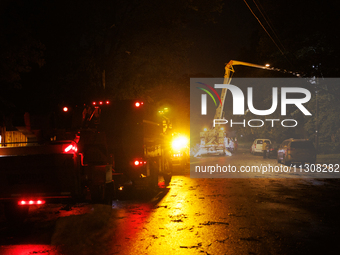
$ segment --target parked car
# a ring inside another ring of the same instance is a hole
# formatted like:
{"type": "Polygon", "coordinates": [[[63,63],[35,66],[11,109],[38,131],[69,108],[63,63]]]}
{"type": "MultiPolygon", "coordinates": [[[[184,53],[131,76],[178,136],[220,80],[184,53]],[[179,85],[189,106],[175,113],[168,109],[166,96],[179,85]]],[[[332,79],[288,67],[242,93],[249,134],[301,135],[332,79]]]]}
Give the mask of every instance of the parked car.
{"type": "Polygon", "coordinates": [[[251,154],[255,154],[258,153],[263,154],[263,144],[265,141],[269,142],[269,146],[270,145],[273,143],[268,139],[256,139],[253,143],[251,147],[251,154]]]}
{"type": "Polygon", "coordinates": [[[281,164],[289,165],[294,162],[295,163],[299,163],[303,164],[307,162],[311,164],[314,164],[316,160],[316,151],[314,146],[312,142],[306,139],[295,139],[291,138],[284,141],[282,143],[279,147],[277,153],[277,157],[278,163],[283,163],[281,164]]]}

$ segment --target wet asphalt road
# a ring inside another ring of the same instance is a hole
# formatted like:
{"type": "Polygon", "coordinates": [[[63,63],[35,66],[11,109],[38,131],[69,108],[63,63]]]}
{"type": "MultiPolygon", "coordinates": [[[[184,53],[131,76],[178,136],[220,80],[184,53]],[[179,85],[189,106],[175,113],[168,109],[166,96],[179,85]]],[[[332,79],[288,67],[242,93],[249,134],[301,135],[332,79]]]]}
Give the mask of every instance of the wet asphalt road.
{"type": "MultiPolygon", "coordinates": [[[[170,187],[163,190],[154,197],[141,199],[131,198],[125,201],[114,201],[112,206],[83,204],[74,206],[71,211],[65,211],[58,205],[33,208],[27,221],[20,227],[9,226],[1,217],[0,226],[0,254],[48,254],[339,254],[340,242],[340,183],[337,179],[257,178],[232,179],[228,178],[208,179],[194,179],[189,177],[189,169],[174,176],[170,187]]],[[[240,151],[231,157],[208,158],[215,163],[217,159],[221,164],[226,161],[234,165],[276,163],[276,159],[264,159],[250,154],[246,151],[240,151]]]]}

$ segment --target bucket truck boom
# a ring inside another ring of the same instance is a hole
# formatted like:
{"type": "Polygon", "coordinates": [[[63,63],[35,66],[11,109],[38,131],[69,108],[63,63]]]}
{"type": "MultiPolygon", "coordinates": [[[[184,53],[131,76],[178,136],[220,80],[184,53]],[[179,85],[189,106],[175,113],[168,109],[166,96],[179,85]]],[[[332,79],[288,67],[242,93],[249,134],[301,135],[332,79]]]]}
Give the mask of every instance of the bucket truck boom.
{"type": "MultiPolygon", "coordinates": [[[[210,129],[200,133],[201,140],[200,149],[195,156],[199,156],[209,154],[227,155],[231,156],[229,144],[231,139],[226,136],[226,131],[218,125],[210,129]]],[[[269,69],[268,65],[264,66],[240,61],[230,60],[225,67],[224,84],[230,84],[234,72],[234,66],[239,65],[247,66],[252,67],[263,69],[269,69]]],[[[214,119],[223,119],[223,112],[224,104],[226,97],[227,93],[227,89],[223,87],[221,94],[221,102],[218,106],[215,113],[214,119]]]]}

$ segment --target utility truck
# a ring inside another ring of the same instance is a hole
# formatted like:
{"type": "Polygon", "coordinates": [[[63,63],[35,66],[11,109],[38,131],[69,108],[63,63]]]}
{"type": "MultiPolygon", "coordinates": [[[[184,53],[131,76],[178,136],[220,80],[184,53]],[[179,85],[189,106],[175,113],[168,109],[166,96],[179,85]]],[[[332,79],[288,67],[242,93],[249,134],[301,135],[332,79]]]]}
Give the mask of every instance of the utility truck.
{"type": "Polygon", "coordinates": [[[106,136],[109,154],[113,156],[113,160],[114,164],[113,168],[117,178],[118,191],[128,188],[141,189],[149,188],[154,189],[158,189],[158,177],[163,175],[164,184],[168,185],[171,179],[172,166],[171,155],[171,139],[172,139],[170,127],[168,120],[164,120],[159,117],[156,110],[150,105],[141,101],[126,100],[124,101],[115,101],[104,107],[102,107],[100,123],[98,130],[105,132],[106,136]]]}
{"type": "MultiPolygon", "coordinates": [[[[168,185],[171,179],[171,172],[172,166],[170,153],[171,135],[164,131],[163,124],[149,106],[138,100],[115,101],[106,101],[93,102],[81,107],[63,108],[70,125],[65,129],[50,128],[39,132],[46,134],[44,139],[36,139],[30,142],[23,135],[20,141],[9,141],[3,140],[0,147],[0,201],[4,206],[6,217],[10,220],[19,222],[25,219],[31,205],[39,205],[51,203],[72,203],[82,201],[88,201],[98,203],[111,203],[112,199],[118,192],[127,188],[151,190],[157,190],[160,174],[164,179],[164,184],[168,185]]],[[[28,127],[22,127],[17,130],[24,129],[33,136],[28,127]]]]}
{"type": "MultiPolygon", "coordinates": [[[[24,146],[9,147],[14,144],[2,144],[0,151],[0,200],[3,204],[6,217],[10,220],[21,222],[27,215],[29,206],[34,205],[39,205],[47,203],[71,203],[77,201],[91,200],[94,202],[103,202],[107,197],[109,202],[108,190],[112,188],[112,168],[106,158],[99,159],[99,155],[96,155],[96,162],[84,164],[85,156],[84,150],[94,145],[77,136],[72,140],[62,140],[28,143],[24,146]]],[[[94,132],[89,132],[88,137],[92,137],[93,140],[98,140],[99,133],[94,132]]],[[[82,132],[79,133],[83,136],[82,132]]]]}
{"type": "MultiPolygon", "coordinates": [[[[211,129],[206,129],[200,133],[200,147],[199,151],[194,156],[213,155],[226,155],[231,156],[232,145],[233,141],[227,135],[226,130],[219,124],[215,124],[211,129]]],[[[227,63],[225,67],[224,84],[230,84],[234,72],[235,72],[233,67],[236,65],[240,65],[258,68],[271,70],[268,65],[264,66],[238,61],[232,60],[227,63]]],[[[223,119],[224,115],[224,111],[223,111],[227,93],[227,89],[223,88],[220,96],[221,102],[218,106],[215,113],[214,119],[223,119]]]]}

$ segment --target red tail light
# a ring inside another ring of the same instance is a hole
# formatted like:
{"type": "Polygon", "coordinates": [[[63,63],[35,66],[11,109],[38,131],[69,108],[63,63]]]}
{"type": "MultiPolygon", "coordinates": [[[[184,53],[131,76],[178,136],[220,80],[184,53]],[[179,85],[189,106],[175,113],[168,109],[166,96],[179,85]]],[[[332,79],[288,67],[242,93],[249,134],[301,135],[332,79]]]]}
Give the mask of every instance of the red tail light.
{"type": "Polygon", "coordinates": [[[93,100],[92,105],[98,105],[96,104],[101,105],[108,104],[106,105],[110,104],[110,101],[108,100],[104,101],[97,101],[99,102],[94,101],[93,100]]]}
{"type": "Polygon", "coordinates": [[[43,200],[20,200],[22,201],[18,201],[18,205],[40,205],[45,204],[45,201],[43,200]]]}
{"type": "Polygon", "coordinates": [[[64,150],[64,152],[69,152],[72,148],[74,146],[71,145],[67,146],[64,150]]]}
{"type": "Polygon", "coordinates": [[[64,150],[65,153],[74,153],[78,151],[76,150],[78,150],[76,145],[72,144],[68,145],[64,150]]]}
{"type": "Polygon", "coordinates": [[[147,164],[147,161],[143,161],[142,159],[136,159],[133,161],[133,165],[136,166],[142,166],[147,164]]]}
{"type": "Polygon", "coordinates": [[[144,104],[143,102],[139,101],[138,101],[134,103],[134,105],[137,109],[138,108],[144,104]]]}

